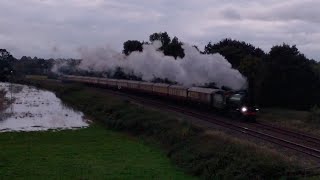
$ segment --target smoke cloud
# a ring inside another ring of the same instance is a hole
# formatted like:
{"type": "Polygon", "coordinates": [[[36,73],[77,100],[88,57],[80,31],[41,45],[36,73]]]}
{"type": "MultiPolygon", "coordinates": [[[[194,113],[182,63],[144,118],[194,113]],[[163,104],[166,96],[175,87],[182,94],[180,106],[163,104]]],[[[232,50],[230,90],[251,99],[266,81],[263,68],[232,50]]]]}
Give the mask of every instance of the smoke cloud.
{"type": "Polygon", "coordinates": [[[218,87],[226,86],[236,90],[239,89],[245,88],[247,83],[245,77],[238,71],[232,68],[231,64],[222,56],[219,54],[202,54],[195,48],[189,45],[184,44],[183,47],[185,55],[183,59],[179,58],[175,59],[170,56],[165,56],[162,52],[158,50],[162,43],[157,41],[150,45],[143,45],[143,52],[132,52],[128,57],[108,47],[91,49],[85,48],[78,49],[82,60],[78,68],[85,70],[102,72],[109,71],[114,71],[117,67],[121,67],[126,73],[132,73],[140,77],[146,81],[152,81],[155,77],[164,79],[166,78],[172,81],[178,82],[180,84],[186,86],[199,85],[203,85],[207,83],[214,82],[218,87]]]}

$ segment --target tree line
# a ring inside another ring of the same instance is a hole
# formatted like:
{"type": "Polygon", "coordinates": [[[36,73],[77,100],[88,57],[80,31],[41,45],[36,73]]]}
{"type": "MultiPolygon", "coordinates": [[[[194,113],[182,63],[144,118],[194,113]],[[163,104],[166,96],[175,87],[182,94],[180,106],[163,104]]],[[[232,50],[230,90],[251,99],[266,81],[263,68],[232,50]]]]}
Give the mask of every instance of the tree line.
{"type": "MultiPolygon", "coordinates": [[[[267,53],[257,47],[245,42],[231,39],[224,39],[216,43],[209,42],[201,52],[197,46],[193,46],[201,53],[210,54],[218,53],[225,57],[232,67],[240,71],[248,80],[248,90],[255,102],[262,106],[273,106],[300,109],[309,109],[315,105],[320,105],[320,63],[312,59],[308,59],[305,55],[301,53],[295,45],[292,46],[287,44],[276,45],[267,53]]],[[[67,60],[63,59],[57,60],[51,59],[33,58],[24,56],[19,59],[14,58],[10,53],[4,49],[0,49],[0,80],[4,81],[10,76],[21,76],[29,74],[50,75],[50,71],[54,63],[66,61],[69,65],[61,71],[68,74],[97,75],[101,75],[94,72],[87,72],[79,71],[76,67],[82,60],[70,59],[67,60]]],[[[176,37],[171,38],[166,31],[150,34],[148,41],[129,40],[123,43],[123,54],[128,55],[135,51],[143,51],[143,44],[149,44],[157,40],[162,42],[162,46],[158,49],[166,55],[176,58],[183,58],[185,54],[182,47],[183,43],[176,37]]],[[[115,78],[132,79],[139,80],[139,77],[132,75],[125,74],[119,67],[114,73],[106,75],[115,78]]],[[[162,82],[171,82],[167,79],[163,80],[156,77],[155,81],[162,82]]]]}

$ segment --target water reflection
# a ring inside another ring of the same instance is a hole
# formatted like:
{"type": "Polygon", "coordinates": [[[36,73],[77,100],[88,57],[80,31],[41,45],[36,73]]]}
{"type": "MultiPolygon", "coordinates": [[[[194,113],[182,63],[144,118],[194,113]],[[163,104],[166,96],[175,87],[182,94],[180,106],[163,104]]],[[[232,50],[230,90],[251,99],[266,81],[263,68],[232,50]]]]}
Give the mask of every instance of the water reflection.
{"type": "Polygon", "coordinates": [[[33,87],[26,86],[20,85],[13,85],[11,90],[10,83],[0,83],[0,89],[3,89],[7,91],[6,98],[11,100],[11,95],[14,100],[10,106],[1,112],[0,117],[0,132],[13,131],[35,131],[53,129],[66,129],[87,127],[88,125],[87,121],[84,118],[82,112],[78,112],[71,109],[62,104],[61,100],[56,97],[54,93],[47,91],[39,90],[33,87]]]}

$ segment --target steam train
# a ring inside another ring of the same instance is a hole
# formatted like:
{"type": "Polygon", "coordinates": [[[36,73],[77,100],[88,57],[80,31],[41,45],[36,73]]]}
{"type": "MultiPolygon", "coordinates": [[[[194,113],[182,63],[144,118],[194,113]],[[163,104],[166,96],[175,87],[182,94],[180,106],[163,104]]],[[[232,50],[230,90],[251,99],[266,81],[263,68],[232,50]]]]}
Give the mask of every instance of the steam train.
{"type": "Polygon", "coordinates": [[[244,92],[236,91],[228,91],[220,89],[205,88],[197,87],[187,87],[176,85],[172,85],[161,83],[156,83],[146,82],[127,80],[122,80],[105,78],[89,77],[83,76],[65,75],[61,77],[61,81],[68,82],[76,82],[89,84],[103,86],[108,88],[122,90],[131,91],[166,97],[176,101],[189,102],[202,105],[214,110],[222,112],[226,112],[227,114],[241,118],[241,119],[254,121],[259,110],[259,109],[254,106],[248,102],[248,93],[244,92]]]}

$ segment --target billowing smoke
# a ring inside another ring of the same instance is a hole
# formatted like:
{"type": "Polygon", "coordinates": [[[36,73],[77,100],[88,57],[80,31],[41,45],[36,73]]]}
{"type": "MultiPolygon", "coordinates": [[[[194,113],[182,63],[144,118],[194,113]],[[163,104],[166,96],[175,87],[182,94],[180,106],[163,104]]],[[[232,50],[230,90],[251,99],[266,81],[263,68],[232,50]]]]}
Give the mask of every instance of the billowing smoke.
{"type": "Polygon", "coordinates": [[[85,70],[102,72],[109,71],[114,71],[117,67],[121,67],[126,73],[132,73],[140,77],[146,81],[150,81],[155,78],[168,79],[171,81],[177,82],[182,85],[188,86],[197,85],[203,85],[207,83],[214,82],[218,87],[225,86],[235,89],[240,89],[246,87],[246,79],[242,76],[240,72],[232,68],[231,64],[222,56],[219,54],[202,54],[195,48],[189,45],[183,45],[185,56],[183,59],[178,58],[176,59],[170,56],[165,56],[162,52],[157,50],[162,46],[160,42],[156,41],[150,45],[143,45],[143,52],[132,52],[128,57],[108,47],[92,49],[85,49],[83,48],[79,50],[82,60],[78,68],[85,70]]]}

